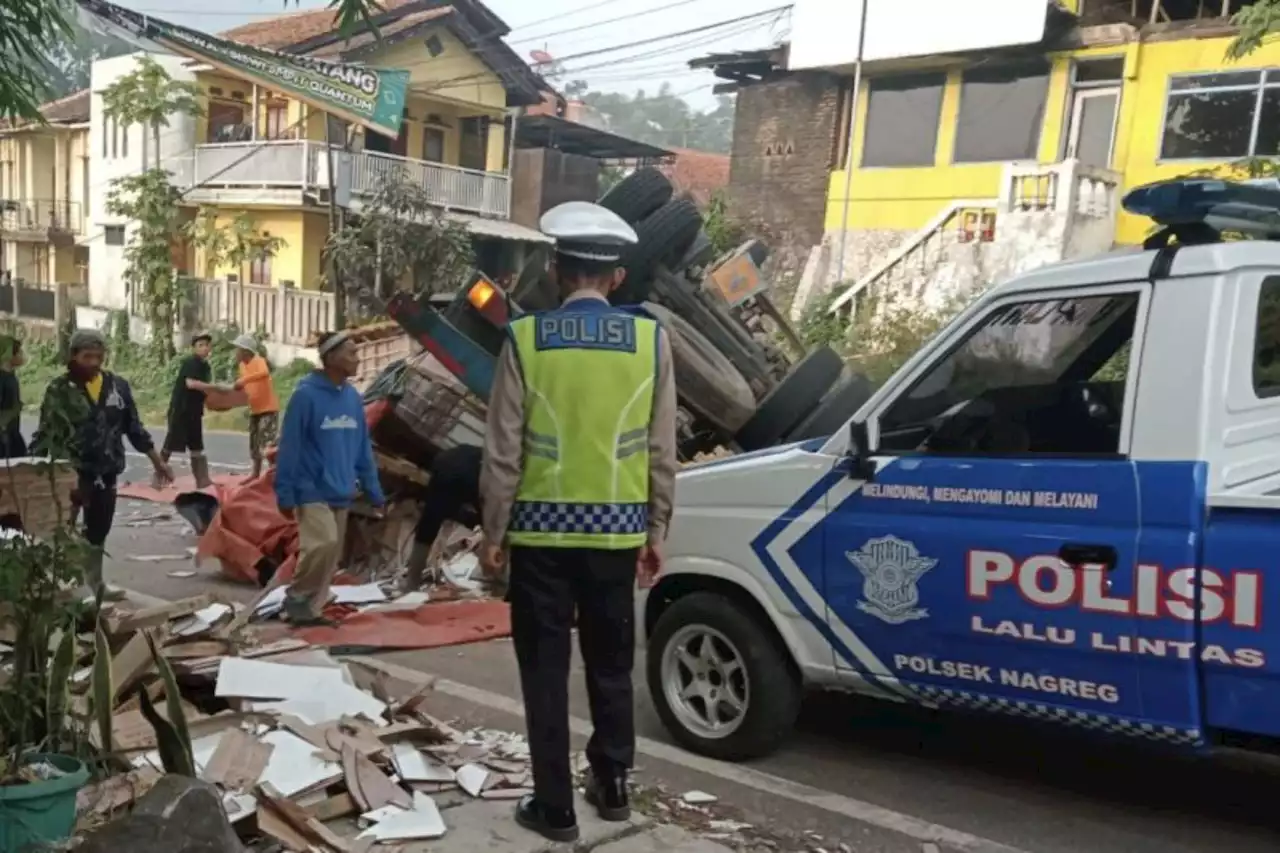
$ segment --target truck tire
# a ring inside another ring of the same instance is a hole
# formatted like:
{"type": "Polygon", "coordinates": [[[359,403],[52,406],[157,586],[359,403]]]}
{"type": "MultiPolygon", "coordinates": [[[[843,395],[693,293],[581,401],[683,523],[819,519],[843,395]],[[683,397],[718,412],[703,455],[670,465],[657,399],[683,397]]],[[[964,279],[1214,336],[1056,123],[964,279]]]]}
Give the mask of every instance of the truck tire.
{"type": "Polygon", "coordinates": [[[559,301],[555,283],[550,280],[545,257],[539,255],[530,260],[521,271],[516,284],[511,293],[512,298],[520,308],[527,312],[551,310],[558,307],[559,301]]]}
{"type": "Polygon", "coordinates": [[[833,435],[844,426],[870,397],[874,389],[865,376],[858,374],[842,380],[827,394],[809,416],[785,437],[788,442],[802,441],[817,438],[824,438],[833,435]]]}
{"type": "Polygon", "coordinates": [[[638,242],[625,253],[622,260],[627,275],[623,283],[614,293],[613,304],[637,304],[647,300],[653,276],[659,265],[683,257],[695,240],[702,226],[701,216],[696,206],[689,201],[677,200],[663,206],[636,226],[638,242]]]}
{"type": "Polygon", "coordinates": [[[612,211],[632,225],[642,221],[671,200],[674,192],[671,182],[662,172],[653,167],[645,167],[631,174],[602,196],[599,201],[600,205],[612,211]]]}
{"type": "Polygon", "coordinates": [[[680,273],[690,268],[705,265],[714,257],[715,249],[705,230],[700,230],[688,250],[678,262],[670,268],[672,272],[680,273]]]}
{"type": "Polygon", "coordinates": [[[675,377],[679,396],[683,404],[698,417],[715,425],[731,436],[750,419],[755,408],[755,399],[750,386],[733,364],[688,322],[665,307],[654,303],[644,303],[644,309],[659,322],[668,334],[673,356],[675,377]]]}
{"type": "Polygon", "coordinates": [[[753,451],[776,445],[815,409],[839,377],[844,368],[843,360],[831,347],[824,346],[813,351],[786,376],[761,403],[752,417],[735,436],[735,440],[744,451],[753,451]]]}
{"type": "Polygon", "coordinates": [[[757,267],[762,267],[769,257],[771,253],[768,247],[760,239],[751,239],[745,245],[745,250],[757,267]]]}
{"type": "Polygon", "coordinates": [[[663,724],[679,744],[693,752],[726,761],[741,761],[762,757],[776,750],[793,728],[803,693],[780,642],[757,618],[728,597],[708,592],[696,592],[676,600],[661,614],[648,641],[646,675],[650,695],[663,724]],[[681,696],[689,684],[701,682],[705,686],[706,698],[681,696]],[[722,722],[721,731],[713,731],[706,723],[711,712],[722,722]],[[744,706],[736,714],[723,699],[727,694],[744,706]],[[725,664],[738,663],[738,667],[725,678],[725,664]]]}

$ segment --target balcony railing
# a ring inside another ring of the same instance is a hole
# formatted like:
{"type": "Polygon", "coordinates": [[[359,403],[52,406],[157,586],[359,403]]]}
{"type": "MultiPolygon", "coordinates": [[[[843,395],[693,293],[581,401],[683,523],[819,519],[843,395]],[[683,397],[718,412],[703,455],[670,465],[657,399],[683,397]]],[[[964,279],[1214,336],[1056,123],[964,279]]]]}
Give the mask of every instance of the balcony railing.
{"type": "Polygon", "coordinates": [[[50,230],[80,235],[84,233],[84,219],[81,204],[75,201],[51,199],[29,200],[0,200],[0,230],[7,232],[18,232],[46,234],[50,230]]]}
{"type": "MultiPolygon", "coordinates": [[[[304,140],[213,144],[197,146],[190,154],[171,163],[175,184],[181,187],[198,187],[210,189],[277,189],[324,190],[329,185],[324,145],[304,140]]],[[[424,188],[433,203],[447,209],[496,218],[508,218],[507,175],[468,169],[374,152],[347,154],[351,159],[350,181],[352,196],[367,197],[373,192],[380,177],[399,173],[403,179],[424,188]]],[[[335,179],[342,180],[346,170],[337,168],[335,179]]]]}
{"type": "Polygon", "coordinates": [[[371,193],[376,187],[379,179],[399,173],[403,180],[423,188],[432,203],[445,208],[499,218],[508,218],[507,175],[451,166],[375,152],[365,152],[356,156],[353,162],[352,191],[356,194],[371,193]]]}

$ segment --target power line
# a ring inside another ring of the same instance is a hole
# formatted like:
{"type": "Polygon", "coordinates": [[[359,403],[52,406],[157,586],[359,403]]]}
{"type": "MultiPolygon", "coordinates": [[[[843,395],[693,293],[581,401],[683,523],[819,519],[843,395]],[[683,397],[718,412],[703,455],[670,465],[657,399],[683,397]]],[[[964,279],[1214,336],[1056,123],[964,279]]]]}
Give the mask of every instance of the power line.
{"type": "Polygon", "coordinates": [[[545,40],[554,36],[560,36],[591,29],[633,19],[699,2],[704,2],[704,0],[678,0],[673,3],[623,15],[617,17],[554,32],[520,39],[508,42],[509,46],[545,40]]]}
{"type": "MultiPolygon", "coordinates": [[[[792,7],[781,6],[684,30],[671,32],[661,35],[582,52],[558,58],[556,62],[562,62],[605,55],[636,47],[642,47],[668,41],[685,36],[705,33],[756,20],[772,15],[779,15],[792,7]]],[[[436,91],[462,83],[483,79],[490,72],[482,72],[437,82],[429,91],[436,91]]],[[[733,33],[720,33],[712,38],[717,41],[733,33]]],[[[603,67],[599,65],[564,72],[575,73],[595,67],[603,67]]],[[[410,63],[406,67],[425,64],[429,60],[416,63],[410,63]]],[[[649,58],[651,54],[643,54],[633,58],[649,58]]],[[[656,53],[669,52],[670,48],[660,49],[656,53]]],[[[602,65],[617,64],[616,60],[602,65]]]]}

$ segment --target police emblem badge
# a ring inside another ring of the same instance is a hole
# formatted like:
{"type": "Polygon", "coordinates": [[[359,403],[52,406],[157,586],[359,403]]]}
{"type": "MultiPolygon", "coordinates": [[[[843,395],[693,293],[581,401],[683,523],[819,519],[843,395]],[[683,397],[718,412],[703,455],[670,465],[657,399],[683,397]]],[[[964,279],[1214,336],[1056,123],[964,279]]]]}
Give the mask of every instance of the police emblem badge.
{"type": "Polygon", "coordinates": [[[937,564],[938,560],[921,556],[914,544],[892,536],[870,539],[857,551],[846,552],[846,557],[864,575],[863,599],[856,604],[859,609],[890,624],[900,624],[929,617],[928,609],[919,607],[919,592],[916,582],[937,564]]]}

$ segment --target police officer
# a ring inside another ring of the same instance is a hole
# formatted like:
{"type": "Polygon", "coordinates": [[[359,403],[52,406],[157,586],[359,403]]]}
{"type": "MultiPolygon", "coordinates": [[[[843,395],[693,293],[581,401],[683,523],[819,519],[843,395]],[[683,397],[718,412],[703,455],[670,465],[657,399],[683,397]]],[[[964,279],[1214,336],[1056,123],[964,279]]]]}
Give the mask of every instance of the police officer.
{"type": "Polygon", "coordinates": [[[534,793],[517,804],[517,822],[555,842],[578,839],[569,755],[568,680],[575,609],[594,731],[586,749],[590,768],[586,800],[608,821],[628,820],[627,775],[634,757],[632,674],[635,637],[633,614],[635,582],[650,586],[661,568],[661,548],[672,506],[676,468],[676,393],[670,344],[657,322],[638,309],[613,308],[607,298],[625,278],[619,263],[624,247],[637,242],[635,231],[617,215],[595,204],[571,201],[546,213],[540,227],[558,241],[553,270],[564,300],[559,310],[517,318],[510,325],[490,396],[481,489],[484,569],[492,575],[510,562],[509,593],[513,639],[520,671],[534,779],[534,793]]]}

